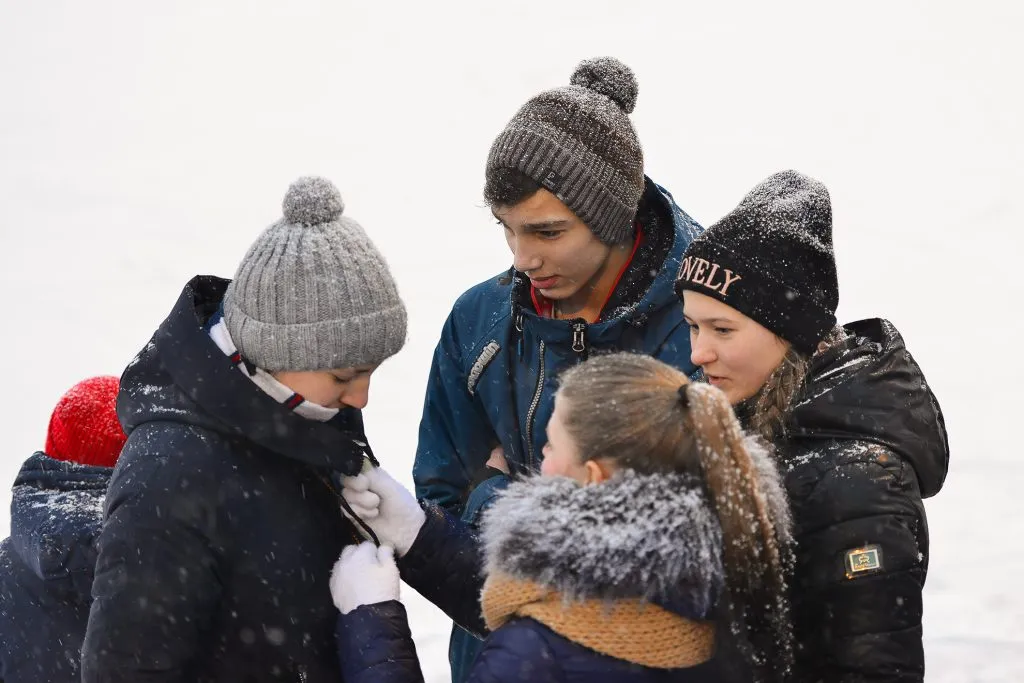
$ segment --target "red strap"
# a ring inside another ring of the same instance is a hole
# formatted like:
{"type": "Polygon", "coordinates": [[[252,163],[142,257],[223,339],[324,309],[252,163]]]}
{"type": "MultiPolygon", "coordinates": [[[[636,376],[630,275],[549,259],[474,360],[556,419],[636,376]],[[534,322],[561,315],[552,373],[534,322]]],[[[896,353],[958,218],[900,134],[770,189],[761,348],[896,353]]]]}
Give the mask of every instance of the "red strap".
{"type": "Polygon", "coordinates": [[[541,295],[531,283],[531,297],[536,313],[543,318],[552,317],[553,313],[553,302],[542,295],[541,295]]]}
{"type": "Polygon", "coordinates": [[[602,313],[613,295],[626,271],[629,267],[638,249],[643,237],[643,232],[642,227],[639,222],[635,222],[636,234],[633,246],[629,257],[622,267],[599,310],[598,316],[598,320],[600,320],[602,313]]]}

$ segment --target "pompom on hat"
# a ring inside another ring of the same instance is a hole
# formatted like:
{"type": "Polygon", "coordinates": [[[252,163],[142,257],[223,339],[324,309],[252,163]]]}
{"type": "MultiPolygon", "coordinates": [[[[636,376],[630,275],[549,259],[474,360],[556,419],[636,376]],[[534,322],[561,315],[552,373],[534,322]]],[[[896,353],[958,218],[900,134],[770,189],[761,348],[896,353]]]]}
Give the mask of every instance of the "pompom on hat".
{"type": "Polygon", "coordinates": [[[48,427],[44,451],[50,458],[93,466],[114,467],[127,437],[123,431],[116,414],[116,401],[119,388],[119,379],[113,376],[100,376],[87,379],[75,385],[60,398],[53,412],[48,427]]]}
{"type": "Polygon", "coordinates": [[[406,338],[407,313],[385,259],[358,223],[344,214],[345,205],[337,188],[327,178],[301,177],[290,186],[282,202],[283,218],[266,229],[249,248],[224,296],[224,316],[228,332],[243,357],[267,371],[312,371],[376,365],[401,350],[406,338]]]}

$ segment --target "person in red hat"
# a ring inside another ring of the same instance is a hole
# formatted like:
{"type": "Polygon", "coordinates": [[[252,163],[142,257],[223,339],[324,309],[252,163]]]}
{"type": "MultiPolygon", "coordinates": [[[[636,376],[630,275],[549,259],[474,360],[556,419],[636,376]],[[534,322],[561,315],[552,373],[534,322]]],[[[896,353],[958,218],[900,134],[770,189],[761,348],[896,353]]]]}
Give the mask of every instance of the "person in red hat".
{"type": "Polygon", "coordinates": [[[118,421],[115,408],[119,385],[118,378],[111,376],[92,377],[73,386],[57,403],[47,429],[44,451],[35,453],[25,462],[15,480],[12,493],[10,537],[0,542],[0,682],[13,683],[32,681],[64,682],[80,681],[80,655],[91,603],[90,595],[96,555],[95,540],[100,530],[106,488],[126,437],[118,421]]]}
{"type": "Polygon", "coordinates": [[[59,400],[49,423],[44,451],[49,457],[59,460],[103,467],[113,467],[126,440],[126,436],[116,416],[116,401],[119,385],[119,378],[112,376],[101,376],[84,380],[73,387],[59,400]]]}

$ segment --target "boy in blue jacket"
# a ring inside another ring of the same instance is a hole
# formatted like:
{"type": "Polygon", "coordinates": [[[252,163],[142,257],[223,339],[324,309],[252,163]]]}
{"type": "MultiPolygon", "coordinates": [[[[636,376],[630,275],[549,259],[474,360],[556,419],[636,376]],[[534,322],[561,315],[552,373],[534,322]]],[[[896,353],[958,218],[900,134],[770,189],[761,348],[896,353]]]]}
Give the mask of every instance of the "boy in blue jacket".
{"type": "MultiPolygon", "coordinates": [[[[514,255],[511,269],[471,288],[458,299],[443,328],[429,377],[413,475],[418,497],[434,502],[472,524],[509,476],[538,471],[558,373],[597,352],[630,351],[648,354],[691,374],[689,335],[673,285],[684,250],[703,229],[674,203],[671,195],[644,175],[642,150],[629,118],[637,98],[637,82],[630,68],[611,57],[583,61],[572,74],[570,85],[545,91],[529,100],[494,141],[487,160],[484,196],[514,255]]],[[[456,627],[449,650],[454,682],[463,681],[481,645],[479,640],[456,627]]]]}

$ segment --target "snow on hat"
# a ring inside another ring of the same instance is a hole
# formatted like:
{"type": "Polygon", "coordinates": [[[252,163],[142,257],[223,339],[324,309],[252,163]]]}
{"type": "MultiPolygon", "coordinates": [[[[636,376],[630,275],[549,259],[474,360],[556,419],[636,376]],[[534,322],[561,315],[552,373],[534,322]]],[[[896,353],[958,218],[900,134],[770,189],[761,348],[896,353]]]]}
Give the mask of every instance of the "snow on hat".
{"type": "Polygon", "coordinates": [[[283,218],[263,231],[247,252],[226,292],[224,302],[224,315],[229,334],[244,358],[267,371],[305,371],[375,365],[401,350],[406,338],[407,313],[385,259],[357,222],[342,214],[345,208],[340,192],[327,178],[304,176],[291,185],[283,201],[283,218]]]}
{"type": "Polygon", "coordinates": [[[835,326],[839,292],[832,240],[832,217],[829,193],[821,182],[790,169],[774,174],[754,187],[736,208],[691,243],[684,256],[675,289],[681,298],[685,289],[713,297],[753,319],[804,353],[813,352],[819,341],[835,326]]]}
{"type": "Polygon", "coordinates": [[[98,376],[79,382],[64,394],[55,407],[48,426],[44,452],[54,459],[104,467],[113,467],[127,438],[118,421],[116,413],[116,400],[119,388],[119,379],[113,376],[98,376]]]}
{"type": "Polygon", "coordinates": [[[599,239],[608,244],[617,244],[633,237],[632,223],[644,186],[642,150],[629,117],[637,100],[638,86],[634,73],[623,63],[610,56],[582,61],[571,76],[570,85],[548,90],[532,98],[519,110],[492,144],[486,167],[487,179],[504,169],[515,169],[525,174],[553,194],[577,215],[599,239]]]}

